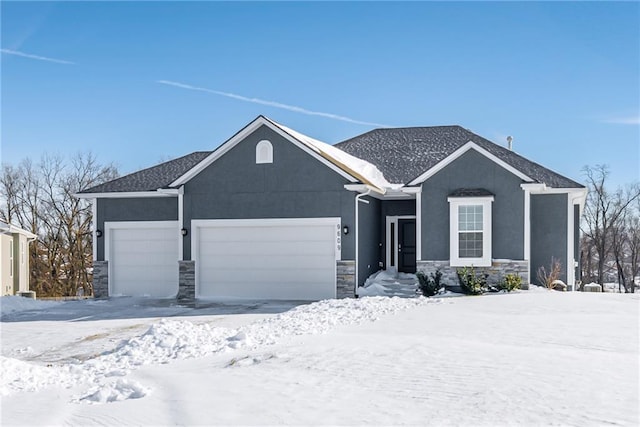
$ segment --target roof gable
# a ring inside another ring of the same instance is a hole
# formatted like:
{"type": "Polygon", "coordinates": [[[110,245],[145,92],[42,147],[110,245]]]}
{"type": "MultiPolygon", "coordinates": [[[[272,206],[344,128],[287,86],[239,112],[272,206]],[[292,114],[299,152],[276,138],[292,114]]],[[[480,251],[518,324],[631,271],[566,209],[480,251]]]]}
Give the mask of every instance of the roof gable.
{"type": "Polygon", "coordinates": [[[172,182],[169,187],[176,187],[186,183],[224,155],[262,125],[269,128],[351,182],[361,182],[371,185],[380,192],[384,193],[384,187],[389,184],[375,166],[368,162],[350,155],[327,144],[309,137],[277,123],[263,116],[259,116],[211,153],[199,163],[172,182]]]}
{"type": "Polygon", "coordinates": [[[474,150],[518,177],[527,182],[533,182],[533,179],[481,147],[472,141],[469,141],[419,176],[409,182],[409,185],[416,185],[422,183],[461,156],[470,150],[474,150]]]}
{"type": "Polygon", "coordinates": [[[548,187],[561,188],[583,188],[584,186],[521,156],[472,132],[457,125],[446,126],[376,129],[339,143],[335,147],[375,164],[389,181],[405,184],[412,182],[451,155],[470,141],[505,164],[536,182],[545,183],[548,187]]]}

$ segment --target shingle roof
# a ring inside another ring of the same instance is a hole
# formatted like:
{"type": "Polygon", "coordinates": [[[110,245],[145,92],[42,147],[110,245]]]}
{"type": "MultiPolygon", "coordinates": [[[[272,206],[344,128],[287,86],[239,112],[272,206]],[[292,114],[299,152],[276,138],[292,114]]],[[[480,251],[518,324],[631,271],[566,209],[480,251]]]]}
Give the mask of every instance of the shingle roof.
{"type": "Polygon", "coordinates": [[[364,159],[377,166],[382,172],[387,180],[393,183],[407,184],[431,168],[468,142],[472,141],[511,166],[538,182],[554,188],[583,188],[584,186],[523,157],[468,130],[456,125],[452,126],[419,127],[403,128],[377,129],[336,144],[336,147],[356,157],[364,159]]]}
{"type": "Polygon", "coordinates": [[[194,152],[185,156],[145,169],[130,174],[105,183],[82,191],[80,193],[131,192],[146,191],[154,191],[160,188],[166,187],[209,155],[211,151],[204,151],[202,152],[194,152]]]}

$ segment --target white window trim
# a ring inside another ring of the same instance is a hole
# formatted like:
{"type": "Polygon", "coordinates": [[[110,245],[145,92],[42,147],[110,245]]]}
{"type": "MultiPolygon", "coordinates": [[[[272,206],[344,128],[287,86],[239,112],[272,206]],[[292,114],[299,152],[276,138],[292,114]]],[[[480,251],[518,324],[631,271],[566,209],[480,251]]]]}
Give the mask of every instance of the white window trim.
{"type": "Polygon", "coordinates": [[[478,267],[486,267],[491,266],[492,256],[492,202],[495,200],[493,196],[485,197],[448,197],[450,216],[450,266],[455,267],[473,266],[478,267]],[[458,208],[465,205],[483,205],[483,257],[477,258],[462,258],[459,256],[458,225],[458,208]]]}
{"type": "Polygon", "coordinates": [[[266,140],[260,140],[256,145],[256,164],[269,164],[273,163],[273,147],[270,141],[266,140]]]}

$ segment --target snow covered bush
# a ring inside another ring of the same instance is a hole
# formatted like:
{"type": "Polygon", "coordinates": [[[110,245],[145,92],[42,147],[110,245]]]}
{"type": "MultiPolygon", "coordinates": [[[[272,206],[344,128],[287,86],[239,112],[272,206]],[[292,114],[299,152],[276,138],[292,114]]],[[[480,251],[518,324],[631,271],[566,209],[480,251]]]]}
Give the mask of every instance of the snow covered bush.
{"type": "Polygon", "coordinates": [[[416,273],[419,283],[419,288],[424,297],[428,297],[436,295],[444,286],[441,282],[442,277],[442,273],[439,269],[434,273],[433,272],[428,276],[421,272],[416,273]]]}
{"type": "Polygon", "coordinates": [[[463,293],[470,295],[480,295],[487,291],[487,274],[478,274],[477,275],[473,267],[464,267],[456,271],[463,293]]]}
{"type": "Polygon", "coordinates": [[[504,290],[508,292],[521,288],[522,280],[520,276],[516,274],[511,273],[506,275],[500,283],[498,283],[498,290],[504,290]]]}

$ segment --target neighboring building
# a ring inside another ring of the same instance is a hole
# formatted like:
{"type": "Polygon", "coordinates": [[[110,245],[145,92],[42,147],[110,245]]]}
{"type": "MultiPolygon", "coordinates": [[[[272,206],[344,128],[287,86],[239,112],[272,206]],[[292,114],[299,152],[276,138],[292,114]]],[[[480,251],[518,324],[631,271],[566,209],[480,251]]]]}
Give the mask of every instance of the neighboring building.
{"type": "Polygon", "coordinates": [[[10,224],[0,222],[0,265],[1,295],[14,295],[19,292],[24,292],[29,291],[29,280],[30,276],[29,267],[29,251],[28,244],[38,237],[32,233],[10,224]]]}
{"type": "Polygon", "coordinates": [[[526,282],[536,282],[536,270],[556,257],[563,264],[561,279],[573,287],[578,265],[579,222],[587,188],[458,126],[424,127],[374,130],[331,147],[260,116],[212,152],[196,152],[80,192],[79,197],[92,199],[94,212],[94,292],[96,296],[133,295],[188,298],[317,299],[354,296],[355,288],[380,267],[407,272],[444,270],[446,280],[455,281],[456,268],[471,265],[488,273],[493,281],[508,273],[519,273],[526,282]]]}

